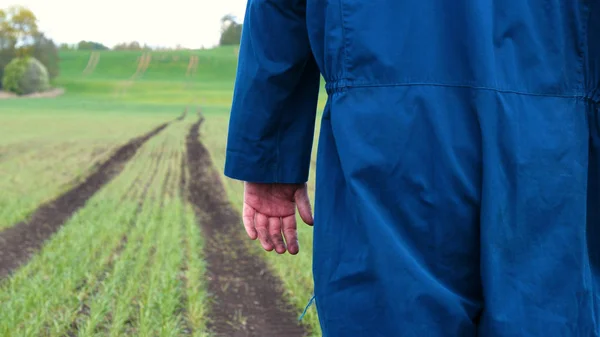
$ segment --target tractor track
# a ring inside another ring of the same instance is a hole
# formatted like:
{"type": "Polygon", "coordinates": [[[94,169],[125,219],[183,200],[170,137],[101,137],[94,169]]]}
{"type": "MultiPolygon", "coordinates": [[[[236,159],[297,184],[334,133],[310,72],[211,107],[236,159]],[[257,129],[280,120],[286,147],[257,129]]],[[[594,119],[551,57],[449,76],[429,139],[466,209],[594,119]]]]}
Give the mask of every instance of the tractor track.
{"type": "Polygon", "coordinates": [[[145,52],[138,58],[136,71],[133,75],[132,74],[128,80],[122,81],[120,85],[116,89],[115,96],[124,96],[129,88],[133,86],[134,82],[143,76],[146,72],[151,62],[152,56],[152,52],[145,52]]]}
{"type": "Polygon", "coordinates": [[[172,122],[167,122],[157,127],[144,135],[133,139],[121,147],[106,161],[100,165],[82,182],[50,202],[41,205],[28,219],[0,232],[0,280],[7,276],[20,266],[26,263],[43,245],[45,241],[58,231],[61,226],[97,192],[121,172],[125,165],[135,154],[139,148],[151,138],[155,136],[167,127],[172,122]]]}
{"type": "Polygon", "coordinates": [[[86,67],[83,72],[84,75],[89,75],[93,73],[99,62],[100,58],[100,53],[97,51],[92,51],[86,67]]]}
{"type": "Polygon", "coordinates": [[[186,77],[191,77],[195,76],[196,73],[198,68],[199,60],[199,56],[195,55],[191,55],[190,58],[187,69],[186,70],[186,77]]]}
{"type": "Polygon", "coordinates": [[[306,336],[306,332],[298,322],[292,309],[284,300],[281,281],[272,274],[262,258],[251,253],[242,240],[241,233],[243,229],[239,215],[230,204],[227,198],[219,176],[213,168],[209,152],[198,139],[200,125],[204,122],[202,118],[191,127],[186,140],[186,155],[189,174],[187,185],[188,189],[187,198],[193,206],[205,240],[204,254],[207,265],[208,290],[212,297],[208,328],[217,336],[237,337],[306,336]]]}

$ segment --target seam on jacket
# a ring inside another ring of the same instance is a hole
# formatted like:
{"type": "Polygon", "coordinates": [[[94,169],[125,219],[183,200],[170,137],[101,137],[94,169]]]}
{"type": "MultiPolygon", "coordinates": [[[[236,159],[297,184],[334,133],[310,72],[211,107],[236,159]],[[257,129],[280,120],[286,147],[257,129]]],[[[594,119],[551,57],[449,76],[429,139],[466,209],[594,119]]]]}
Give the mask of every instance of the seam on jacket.
{"type": "Polygon", "coordinates": [[[581,85],[587,97],[592,88],[588,88],[588,80],[590,69],[588,62],[589,62],[589,43],[588,38],[589,21],[591,18],[591,11],[589,1],[583,1],[581,13],[582,17],[582,21],[579,27],[581,29],[580,34],[581,39],[580,48],[580,66],[579,68],[581,85]]]}
{"type": "Polygon", "coordinates": [[[339,1],[341,27],[342,37],[343,61],[341,67],[341,79],[345,79],[349,70],[347,68],[349,63],[348,44],[346,28],[346,19],[344,14],[345,0],[336,0],[339,1]]]}
{"type": "Polygon", "coordinates": [[[562,94],[540,93],[496,88],[481,86],[477,86],[461,84],[428,83],[427,82],[417,83],[400,83],[378,84],[366,84],[354,83],[344,80],[340,80],[342,81],[327,83],[326,88],[328,94],[333,94],[354,88],[399,87],[406,87],[429,86],[436,87],[457,88],[481,90],[520,95],[529,96],[556,97],[557,98],[575,98],[584,99],[588,97],[584,93],[570,94],[562,94]]]}

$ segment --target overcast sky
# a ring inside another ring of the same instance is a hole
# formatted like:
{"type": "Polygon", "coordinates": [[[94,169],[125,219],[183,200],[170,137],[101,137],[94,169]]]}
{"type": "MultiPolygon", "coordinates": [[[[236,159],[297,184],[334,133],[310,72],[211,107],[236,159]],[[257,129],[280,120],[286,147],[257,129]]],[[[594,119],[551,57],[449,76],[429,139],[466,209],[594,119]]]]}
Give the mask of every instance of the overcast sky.
{"type": "Polygon", "coordinates": [[[0,9],[13,5],[23,5],[32,10],[38,18],[40,29],[57,42],[75,43],[81,40],[90,40],[100,42],[110,47],[120,42],[138,41],[154,46],[166,46],[173,47],[179,44],[189,48],[210,47],[218,43],[221,17],[229,13],[235,15],[242,21],[247,0],[95,0],[0,0],[0,9]]]}

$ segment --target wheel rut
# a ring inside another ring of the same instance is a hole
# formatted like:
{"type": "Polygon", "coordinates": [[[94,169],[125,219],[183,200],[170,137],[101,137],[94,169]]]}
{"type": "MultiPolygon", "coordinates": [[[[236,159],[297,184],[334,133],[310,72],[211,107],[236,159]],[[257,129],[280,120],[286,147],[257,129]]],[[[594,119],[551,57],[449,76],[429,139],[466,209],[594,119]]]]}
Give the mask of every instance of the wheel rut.
{"type": "Polygon", "coordinates": [[[187,198],[193,206],[205,239],[205,250],[204,254],[207,264],[208,290],[212,297],[208,328],[217,336],[238,337],[282,337],[306,336],[306,332],[298,322],[297,317],[289,304],[284,301],[281,281],[271,273],[263,259],[250,252],[240,234],[243,230],[240,217],[230,204],[227,198],[219,176],[213,168],[209,152],[198,139],[200,125],[204,122],[202,118],[192,126],[186,140],[186,157],[189,174],[187,198]]]}
{"type": "Polygon", "coordinates": [[[0,232],[0,280],[7,276],[30,259],[43,245],[46,240],[59,230],[61,226],[95,194],[121,172],[125,165],[143,144],[166,128],[172,122],[167,122],[145,134],[133,139],[121,147],[106,161],[100,165],[82,182],[50,202],[41,205],[28,219],[0,232]]]}

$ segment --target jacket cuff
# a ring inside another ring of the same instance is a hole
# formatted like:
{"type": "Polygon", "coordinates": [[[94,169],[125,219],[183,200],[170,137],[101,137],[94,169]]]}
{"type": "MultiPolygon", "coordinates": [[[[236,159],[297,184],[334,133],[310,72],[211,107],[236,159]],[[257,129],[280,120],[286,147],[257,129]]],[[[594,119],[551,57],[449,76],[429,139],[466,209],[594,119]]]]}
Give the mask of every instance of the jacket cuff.
{"type": "Polygon", "coordinates": [[[302,165],[296,160],[281,158],[280,162],[273,162],[269,163],[252,158],[246,154],[229,151],[226,152],[226,157],[224,173],[227,177],[241,181],[257,183],[275,183],[298,184],[306,183],[308,180],[310,165],[302,165]]]}

